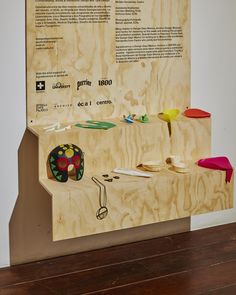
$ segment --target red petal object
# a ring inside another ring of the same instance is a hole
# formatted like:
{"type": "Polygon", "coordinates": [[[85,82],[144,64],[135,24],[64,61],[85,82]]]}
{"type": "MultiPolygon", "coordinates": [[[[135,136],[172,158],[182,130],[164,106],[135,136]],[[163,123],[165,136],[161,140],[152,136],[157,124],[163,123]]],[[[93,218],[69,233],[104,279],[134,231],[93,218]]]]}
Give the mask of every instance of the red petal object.
{"type": "Polygon", "coordinates": [[[202,167],[203,167],[216,170],[221,170],[226,171],[226,182],[230,182],[232,177],[233,172],[233,168],[228,158],[226,157],[217,157],[213,158],[208,158],[199,160],[197,164],[202,167]]]}
{"type": "Polygon", "coordinates": [[[200,109],[194,108],[190,108],[192,109],[187,109],[184,113],[185,116],[191,118],[207,118],[211,117],[211,114],[207,112],[200,109]]]}

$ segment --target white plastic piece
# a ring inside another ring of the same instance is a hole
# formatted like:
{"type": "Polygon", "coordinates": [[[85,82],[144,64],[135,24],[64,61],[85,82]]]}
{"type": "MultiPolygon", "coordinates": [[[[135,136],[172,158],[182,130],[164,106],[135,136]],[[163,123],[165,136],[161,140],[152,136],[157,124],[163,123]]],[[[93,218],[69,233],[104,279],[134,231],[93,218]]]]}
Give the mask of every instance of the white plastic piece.
{"type": "Polygon", "coordinates": [[[71,129],[71,125],[67,126],[63,128],[59,129],[55,129],[54,131],[58,133],[61,132],[63,132],[67,130],[71,129]]]}
{"type": "Polygon", "coordinates": [[[151,178],[153,175],[148,173],[140,172],[135,170],[131,170],[126,168],[115,168],[113,171],[114,173],[127,175],[141,177],[151,178]]]}
{"type": "Polygon", "coordinates": [[[66,128],[62,128],[60,129],[55,129],[54,131],[57,133],[61,132],[66,131],[66,128]]]}
{"type": "Polygon", "coordinates": [[[61,123],[57,122],[53,124],[43,128],[44,130],[49,131],[53,131],[53,128],[55,131],[56,127],[58,130],[60,128],[60,124],[61,123]]]}
{"type": "Polygon", "coordinates": [[[178,155],[171,155],[169,158],[172,165],[173,165],[177,164],[181,162],[181,157],[178,155]]]}
{"type": "Polygon", "coordinates": [[[68,130],[70,130],[72,128],[71,125],[66,126],[66,127],[61,128],[60,129],[61,125],[58,121],[58,123],[53,124],[44,128],[45,132],[62,132],[68,130]]]}
{"type": "Polygon", "coordinates": [[[162,161],[160,160],[154,160],[156,161],[151,161],[145,162],[141,164],[143,168],[144,169],[151,172],[157,172],[161,171],[164,167],[164,165],[162,161]]]}
{"type": "Polygon", "coordinates": [[[61,132],[71,129],[71,127],[69,126],[64,127],[59,129],[55,129],[55,132],[61,132]]]}
{"type": "Polygon", "coordinates": [[[175,163],[173,166],[174,170],[179,173],[188,173],[189,171],[189,167],[187,166],[188,165],[182,162],[177,162],[179,163],[175,163]]]}
{"type": "Polygon", "coordinates": [[[142,165],[149,166],[156,166],[154,167],[159,166],[163,165],[163,162],[161,160],[154,160],[156,161],[151,161],[143,162],[142,165]]]}
{"type": "Polygon", "coordinates": [[[55,127],[50,129],[45,129],[45,132],[51,132],[55,131],[55,127]]]}

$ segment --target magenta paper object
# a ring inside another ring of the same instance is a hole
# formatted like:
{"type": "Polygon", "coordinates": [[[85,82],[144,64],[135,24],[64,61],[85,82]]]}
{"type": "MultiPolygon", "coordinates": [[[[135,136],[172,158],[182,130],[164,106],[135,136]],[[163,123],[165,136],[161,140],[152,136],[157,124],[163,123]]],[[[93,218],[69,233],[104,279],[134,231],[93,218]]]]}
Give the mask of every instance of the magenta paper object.
{"type": "Polygon", "coordinates": [[[232,177],[233,172],[233,168],[228,158],[226,157],[213,157],[215,158],[210,158],[202,159],[197,162],[198,165],[202,167],[217,170],[221,170],[226,171],[226,182],[230,182],[232,177]]]}

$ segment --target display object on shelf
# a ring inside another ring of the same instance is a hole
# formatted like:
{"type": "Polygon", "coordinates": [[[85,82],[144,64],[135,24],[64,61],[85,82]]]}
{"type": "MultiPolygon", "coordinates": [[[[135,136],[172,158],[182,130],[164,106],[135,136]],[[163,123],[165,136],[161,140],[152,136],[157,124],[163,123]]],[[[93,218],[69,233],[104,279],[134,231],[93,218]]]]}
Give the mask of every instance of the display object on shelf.
{"type": "Polygon", "coordinates": [[[115,176],[111,177],[107,174],[105,174],[103,175],[104,181],[109,182],[113,182],[113,180],[118,180],[121,178],[119,176],[115,176]]]}
{"type": "Polygon", "coordinates": [[[116,124],[109,122],[99,121],[89,120],[85,122],[87,123],[86,124],[80,123],[79,123],[74,126],[81,128],[96,129],[101,130],[99,129],[106,130],[116,127],[116,124]]]}
{"type": "Polygon", "coordinates": [[[210,118],[211,116],[211,114],[210,113],[200,109],[196,108],[191,108],[186,110],[185,110],[183,114],[185,116],[191,118],[210,118]]]}
{"type": "Polygon", "coordinates": [[[61,128],[61,124],[59,122],[55,122],[57,123],[54,123],[50,125],[43,128],[44,131],[45,129],[45,132],[51,132],[61,128]]]}
{"type": "Polygon", "coordinates": [[[189,168],[187,164],[183,162],[178,162],[174,164],[173,163],[173,168],[175,172],[182,173],[188,173],[190,172],[189,168]]]}
{"type": "Polygon", "coordinates": [[[226,171],[226,182],[230,182],[233,174],[233,168],[228,158],[226,157],[213,157],[211,158],[207,158],[199,160],[197,163],[200,167],[203,167],[211,169],[218,170],[226,171]]]}
{"type": "Polygon", "coordinates": [[[106,218],[108,214],[107,201],[107,193],[106,186],[100,181],[95,177],[91,177],[92,181],[99,187],[99,202],[100,208],[97,210],[96,217],[98,220],[102,220],[106,218]],[[103,193],[103,198],[102,196],[103,193]]]}
{"type": "Polygon", "coordinates": [[[58,123],[55,123],[51,125],[44,127],[43,129],[46,133],[53,132],[58,132],[56,133],[67,131],[65,130],[69,130],[71,129],[71,125],[66,125],[68,126],[61,127],[61,123],[57,122],[58,123]]]}
{"type": "MultiPolygon", "coordinates": [[[[78,180],[82,179],[84,172],[84,155],[81,149],[75,145],[73,144],[63,144],[61,145],[56,147],[49,155],[48,159],[48,163],[52,176],[59,182],[67,182],[69,176],[73,179],[78,181],[78,180]]],[[[49,179],[50,177],[51,175],[49,175],[49,179]]]]}
{"type": "Polygon", "coordinates": [[[126,168],[115,168],[113,171],[114,173],[127,175],[131,176],[142,177],[146,178],[150,178],[154,175],[147,173],[141,172],[134,170],[126,168]]]}
{"type": "Polygon", "coordinates": [[[163,120],[168,123],[169,123],[174,120],[177,119],[178,115],[179,117],[180,111],[179,109],[169,109],[164,111],[160,113],[159,114],[159,118],[163,120]]]}
{"type": "Polygon", "coordinates": [[[144,162],[137,167],[142,168],[147,171],[154,172],[160,172],[164,167],[164,163],[160,160],[156,160],[154,161],[150,161],[144,162]]]}
{"type": "Polygon", "coordinates": [[[170,165],[166,166],[162,161],[148,161],[141,164],[136,167],[152,172],[159,172],[163,169],[165,168],[165,169],[169,168],[176,172],[181,173],[187,173],[190,171],[189,168],[188,164],[182,160],[180,156],[171,156],[166,159],[165,163],[170,165]]]}
{"type": "Polygon", "coordinates": [[[179,155],[172,155],[166,159],[166,163],[173,165],[174,165],[182,161],[182,157],[179,155]]]}
{"type": "Polygon", "coordinates": [[[189,173],[190,171],[188,163],[186,163],[180,155],[172,155],[166,159],[166,163],[171,165],[173,170],[176,172],[181,173],[189,173]]]}
{"type": "Polygon", "coordinates": [[[123,115],[124,120],[126,123],[133,124],[134,122],[134,120],[136,116],[137,115],[133,114],[131,116],[131,114],[127,116],[123,115]]]}
{"type": "Polygon", "coordinates": [[[149,122],[149,118],[147,114],[144,115],[139,117],[139,121],[142,123],[148,123],[149,122]]]}
{"type": "Polygon", "coordinates": [[[168,109],[158,114],[158,117],[162,120],[166,122],[168,126],[169,135],[171,138],[172,134],[172,128],[171,123],[172,121],[177,119],[180,114],[180,110],[178,109],[168,109]]]}

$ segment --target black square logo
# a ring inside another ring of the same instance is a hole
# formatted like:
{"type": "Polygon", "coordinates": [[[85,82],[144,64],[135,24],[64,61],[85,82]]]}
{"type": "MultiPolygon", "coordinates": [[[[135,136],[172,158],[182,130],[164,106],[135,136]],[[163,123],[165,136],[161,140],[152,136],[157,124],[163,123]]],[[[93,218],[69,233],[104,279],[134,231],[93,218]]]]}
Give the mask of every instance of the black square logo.
{"type": "Polygon", "coordinates": [[[45,86],[45,81],[36,81],[36,91],[45,91],[46,85],[45,86]]]}

